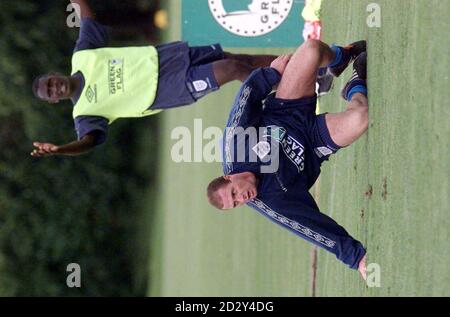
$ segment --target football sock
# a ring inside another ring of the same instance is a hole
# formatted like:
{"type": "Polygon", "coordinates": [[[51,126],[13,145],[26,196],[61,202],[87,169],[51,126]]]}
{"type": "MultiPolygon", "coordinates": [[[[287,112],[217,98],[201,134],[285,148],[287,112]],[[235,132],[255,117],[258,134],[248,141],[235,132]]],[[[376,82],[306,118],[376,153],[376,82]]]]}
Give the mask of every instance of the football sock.
{"type": "Polygon", "coordinates": [[[343,51],[344,49],[342,47],[334,45],[333,46],[332,44],[331,49],[335,54],[334,60],[328,65],[329,68],[333,68],[339,66],[344,63],[347,63],[343,57],[344,53],[343,51]]]}

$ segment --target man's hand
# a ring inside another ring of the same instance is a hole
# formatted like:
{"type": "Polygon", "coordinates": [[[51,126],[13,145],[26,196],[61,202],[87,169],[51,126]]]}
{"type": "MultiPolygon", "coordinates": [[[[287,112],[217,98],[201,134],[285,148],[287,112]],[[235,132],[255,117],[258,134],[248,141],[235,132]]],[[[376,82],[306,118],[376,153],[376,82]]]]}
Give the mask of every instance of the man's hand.
{"type": "Polygon", "coordinates": [[[359,264],[358,269],[363,279],[366,280],[366,255],[364,255],[364,257],[360,260],[359,264]]]}
{"type": "Polygon", "coordinates": [[[96,135],[96,130],[84,136],[81,140],[76,141],[63,145],[57,146],[53,144],[49,143],[42,143],[36,142],[32,144],[37,148],[31,153],[31,156],[38,157],[42,157],[46,156],[55,155],[77,156],[88,152],[95,147],[96,135]]]}
{"type": "Polygon", "coordinates": [[[33,145],[35,148],[31,154],[31,156],[36,157],[43,157],[57,154],[59,150],[59,147],[55,145],[50,143],[46,143],[34,142],[33,145]]]}
{"type": "Polygon", "coordinates": [[[271,64],[271,67],[277,70],[280,74],[282,76],[292,56],[292,54],[287,54],[289,55],[281,55],[274,60],[273,61],[271,64]]]}

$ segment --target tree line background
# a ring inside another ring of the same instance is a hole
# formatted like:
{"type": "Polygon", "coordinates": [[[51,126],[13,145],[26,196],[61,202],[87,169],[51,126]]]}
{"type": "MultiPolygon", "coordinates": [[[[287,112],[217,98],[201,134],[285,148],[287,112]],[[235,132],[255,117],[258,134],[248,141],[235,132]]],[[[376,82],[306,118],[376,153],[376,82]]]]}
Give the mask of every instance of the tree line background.
{"type": "MultiPolygon", "coordinates": [[[[52,71],[59,71],[69,75],[72,52],[79,30],[66,27],[68,1],[42,0],[0,1],[0,124],[0,296],[133,296],[146,294],[147,278],[148,240],[139,235],[148,228],[142,226],[141,204],[150,201],[158,137],[157,118],[147,118],[136,120],[120,120],[111,127],[107,143],[88,155],[74,158],[63,157],[35,158],[30,157],[33,140],[63,144],[76,138],[72,118],[70,101],[53,105],[34,99],[30,86],[35,76],[52,71]],[[78,263],[81,267],[82,287],[70,289],[66,285],[66,268],[69,263],[78,263]]],[[[90,1],[99,20],[104,23],[115,26],[112,45],[153,43],[159,39],[152,18],[159,1],[90,1]]]]}

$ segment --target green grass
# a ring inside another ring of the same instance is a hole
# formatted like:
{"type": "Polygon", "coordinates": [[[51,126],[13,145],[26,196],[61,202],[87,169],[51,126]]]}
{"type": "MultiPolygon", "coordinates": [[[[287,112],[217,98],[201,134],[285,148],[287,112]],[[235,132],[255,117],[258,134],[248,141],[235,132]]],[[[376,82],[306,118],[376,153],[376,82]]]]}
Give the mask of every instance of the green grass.
{"type": "MultiPolygon", "coordinates": [[[[425,296],[450,295],[450,276],[448,266],[450,259],[449,228],[449,151],[448,136],[450,132],[448,121],[449,107],[447,95],[449,62],[448,45],[445,41],[450,25],[447,14],[450,10],[449,1],[377,1],[382,9],[382,28],[364,28],[365,15],[361,14],[369,1],[353,1],[350,7],[347,1],[335,1],[332,6],[325,6],[324,11],[325,40],[343,43],[362,37],[369,39],[370,130],[357,144],[337,155],[324,170],[321,187],[322,197],[321,206],[364,240],[369,250],[369,261],[379,263],[382,271],[382,288],[362,289],[350,274],[335,264],[333,259],[321,252],[318,261],[318,287],[320,295],[384,295],[425,296]],[[371,186],[373,193],[371,197],[363,195],[371,186]],[[343,25],[343,20],[352,22],[343,25]]],[[[344,105],[329,102],[324,110],[329,111],[343,109],[344,105]]]]}
{"type": "MultiPolygon", "coordinates": [[[[381,288],[367,288],[355,271],[348,269],[325,251],[319,250],[316,296],[339,296],[450,295],[449,196],[449,123],[449,106],[447,97],[449,60],[447,41],[450,23],[447,16],[450,1],[416,0],[412,1],[392,0],[377,1],[382,8],[382,27],[369,29],[366,24],[366,5],[373,1],[325,0],[323,11],[324,40],[341,44],[363,38],[369,41],[370,130],[357,143],[339,153],[324,166],[320,182],[319,205],[324,212],[330,215],[368,247],[368,260],[381,265],[381,288]]],[[[170,156],[171,146],[176,142],[170,138],[173,128],[184,125],[193,131],[193,119],[202,118],[204,127],[215,126],[223,128],[233,99],[239,85],[234,83],[203,99],[196,105],[166,112],[159,116],[161,123],[158,185],[152,190],[158,199],[156,207],[147,211],[155,215],[151,232],[151,246],[149,296],[310,296],[310,261],[311,245],[281,227],[277,226],[247,207],[224,213],[216,212],[205,200],[205,188],[210,180],[221,173],[220,163],[173,163],[170,156]]],[[[346,105],[337,98],[349,71],[336,83],[334,92],[321,100],[322,112],[343,110],[346,105]]],[[[180,9],[172,0],[169,8],[173,24],[167,40],[179,39],[180,9]]],[[[282,53],[286,50],[245,49],[249,53],[282,53]]]]}

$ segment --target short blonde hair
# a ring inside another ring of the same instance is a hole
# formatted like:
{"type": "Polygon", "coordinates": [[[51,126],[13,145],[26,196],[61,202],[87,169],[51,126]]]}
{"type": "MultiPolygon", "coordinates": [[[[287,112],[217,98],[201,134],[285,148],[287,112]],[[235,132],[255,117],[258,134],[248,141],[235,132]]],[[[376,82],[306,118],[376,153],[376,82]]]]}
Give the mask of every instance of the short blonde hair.
{"type": "Polygon", "coordinates": [[[222,176],[217,178],[216,178],[210,182],[207,188],[207,195],[209,203],[215,207],[219,209],[223,209],[224,205],[222,200],[218,194],[218,191],[222,188],[232,182],[222,176]]]}

